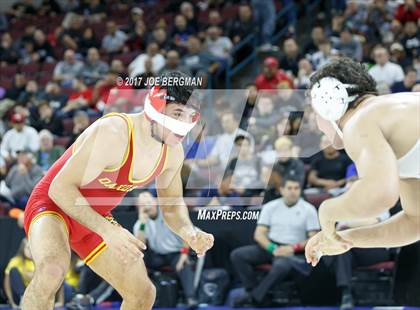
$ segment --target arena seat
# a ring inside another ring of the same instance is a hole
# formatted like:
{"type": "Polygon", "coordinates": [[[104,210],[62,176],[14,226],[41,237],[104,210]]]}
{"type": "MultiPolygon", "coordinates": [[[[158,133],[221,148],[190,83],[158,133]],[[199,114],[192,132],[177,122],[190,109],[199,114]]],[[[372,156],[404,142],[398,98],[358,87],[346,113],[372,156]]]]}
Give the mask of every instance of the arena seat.
{"type": "Polygon", "coordinates": [[[330,194],[325,192],[320,192],[322,193],[317,193],[305,194],[305,196],[306,200],[317,208],[318,208],[323,201],[329,198],[331,198],[331,196],[330,194]]]}

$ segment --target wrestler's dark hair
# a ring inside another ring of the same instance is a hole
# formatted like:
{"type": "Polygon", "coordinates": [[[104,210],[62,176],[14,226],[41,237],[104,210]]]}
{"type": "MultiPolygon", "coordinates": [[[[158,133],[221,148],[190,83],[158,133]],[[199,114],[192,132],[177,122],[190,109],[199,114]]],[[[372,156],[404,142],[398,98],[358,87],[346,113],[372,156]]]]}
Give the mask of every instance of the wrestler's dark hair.
{"type": "MultiPolygon", "coordinates": [[[[163,85],[159,88],[167,90],[167,96],[175,99],[173,100],[168,100],[168,103],[172,103],[177,102],[175,103],[186,105],[189,100],[195,88],[194,86],[188,85],[174,85],[168,84],[170,85],[163,85]]],[[[165,78],[170,78],[172,79],[176,77],[180,79],[186,79],[190,78],[190,76],[180,71],[170,71],[160,76],[160,81],[165,78]]]]}
{"type": "Polygon", "coordinates": [[[368,72],[366,67],[362,64],[346,57],[343,57],[332,61],[322,67],[310,77],[310,81],[309,90],[320,80],[325,77],[332,77],[345,84],[351,84],[356,86],[354,87],[348,88],[348,92],[349,96],[357,95],[359,97],[368,94],[377,95],[376,83],[372,76],[368,72]]]}

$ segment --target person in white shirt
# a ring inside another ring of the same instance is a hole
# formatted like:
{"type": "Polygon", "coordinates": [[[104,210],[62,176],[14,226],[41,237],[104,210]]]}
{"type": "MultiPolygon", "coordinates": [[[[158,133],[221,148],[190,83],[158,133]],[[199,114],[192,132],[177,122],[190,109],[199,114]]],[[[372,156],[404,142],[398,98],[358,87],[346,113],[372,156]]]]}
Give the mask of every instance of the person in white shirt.
{"type": "Polygon", "coordinates": [[[250,304],[259,305],[265,298],[270,288],[276,283],[282,282],[292,270],[307,276],[311,271],[310,266],[306,264],[303,254],[305,245],[309,237],[314,236],[320,229],[316,208],[301,198],[301,187],[298,179],[290,177],[283,179],[280,190],[283,197],[266,203],[260,212],[254,236],[255,244],[240,247],[231,252],[230,256],[232,264],[237,272],[245,289],[246,293],[234,300],[235,306],[242,306],[250,304]],[[258,283],[253,266],[271,263],[271,268],[267,275],[258,283]]]}
{"type": "Polygon", "coordinates": [[[225,36],[221,36],[221,28],[214,26],[207,28],[207,34],[206,43],[207,51],[213,56],[218,58],[222,60],[228,60],[231,58],[230,53],[233,46],[232,42],[229,38],[225,36]]]}
{"type": "Polygon", "coordinates": [[[309,59],[316,70],[317,70],[330,62],[332,58],[337,57],[339,53],[336,49],[331,47],[331,42],[325,39],[320,42],[318,46],[319,50],[311,55],[309,55],[309,59]]]}
{"type": "Polygon", "coordinates": [[[374,78],[378,85],[385,84],[390,87],[396,82],[403,81],[404,77],[404,72],[400,65],[390,62],[390,56],[387,49],[381,46],[379,46],[374,49],[373,54],[374,59],[376,64],[369,70],[369,74],[374,78]]]}
{"type": "Polygon", "coordinates": [[[158,73],[165,65],[165,57],[159,53],[159,47],[156,42],[152,42],[147,45],[146,52],[138,56],[129,64],[128,69],[130,77],[134,77],[139,76],[146,72],[146,68],[145,64],[148,59],[151,59],[153,71],[158,73]]]}
{"type": "Polygon", "coordinates": [[[1,143],[0,150],[1,155],[3,159],[9,162],[13,161],[16,157],[16,151],[27,150],[35,154],[40,148],[38,132],[32,127],[25,125],[25,115],[18,113],[14,113],[11,118],[11,121],[13,128],[6,132],[1,143]]]}

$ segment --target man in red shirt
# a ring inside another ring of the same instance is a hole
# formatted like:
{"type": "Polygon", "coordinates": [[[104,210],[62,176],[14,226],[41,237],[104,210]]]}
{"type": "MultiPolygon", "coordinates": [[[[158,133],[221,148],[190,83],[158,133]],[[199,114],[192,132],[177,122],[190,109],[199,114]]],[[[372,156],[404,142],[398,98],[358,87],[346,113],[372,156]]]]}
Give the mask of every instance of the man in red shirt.
{"type": "Polygon", "coordinates": [[[279,63],[276,58],[270,56],[270,57],[265,58],[263,65],[263,70],[261,74],[257,76],[255,83],[258,90],[267,89],[277,89],[278,84],[285,81],[288,83],[290,88],[295,88],[292,81],[283,70],[278,69],[279,63]]]}
{"type": "MultiPolygon", "coordinates": [[[[54,306],[54,297],[61,285],[70,263],[71,250],[75,251],[93,271],[114,287],[124,299],[120,309],[129,310],[151,309],[155,298],[155,289],[149,278],[142,258],[145,245],[115,222],[110,212],[118,205],[126,193],[155,180],[161,210],[166,224],[177,234],[200,256],[213,246],[213,236],[197,229],[192,225],[187,208],[183,200],[182,183],[180,173],[184,158],[182,139],[198,121],[197,105],[189,103],[193,87],[182,86],[154,87],[146,96],[144,113],[132,114],[108,114],[87,128],[48,171],[34,189],[25,209],[24,226],[30,245],[36,268],[33,279],[25,292],[22,303],[22,310],[52,310],[54,306]]],[[[171,72],[168,77],[186,77],[181,72],[171,72]]]]}

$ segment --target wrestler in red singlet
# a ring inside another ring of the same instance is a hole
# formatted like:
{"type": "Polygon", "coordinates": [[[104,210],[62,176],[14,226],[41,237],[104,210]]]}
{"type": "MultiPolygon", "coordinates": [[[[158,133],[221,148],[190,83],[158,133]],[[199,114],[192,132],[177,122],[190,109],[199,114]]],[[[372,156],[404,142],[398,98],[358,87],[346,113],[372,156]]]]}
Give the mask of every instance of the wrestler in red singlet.
{"type": "MultiPolygon", "coordinates": [[[[127,123],[129,130],[129,141],[123,162],[120,166],[113,169],[106,169],[95,179],[89,183],[79,188],[80,192],[94,210],[112,222],[116,223],[110,212],[113,209],[119,204],[125,194],[137,187],[148,184],[160,174],[164,167],[166,158],[167,148],[163,143],[159,161],[149,176],[141,180],[134,180],[132,169],[135,149],[134,145],[133,126],[130,117],[124,114],[111,113],[103,117],[122,117],[127,123]]],[[[107,247],[100,236],[70,217],[59,208],[49,197],[48,193],[50,185],[55,177],[59,172],[73,153],[74,144],[66,150],[66,151],[54,164],[34,189],[25,209],[24,227],[28,237],[31,224],[42,216],[47,214],[56,216],[65,222],[68,231],[71,248],[88,264],[107,247]]]]}

